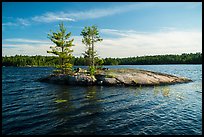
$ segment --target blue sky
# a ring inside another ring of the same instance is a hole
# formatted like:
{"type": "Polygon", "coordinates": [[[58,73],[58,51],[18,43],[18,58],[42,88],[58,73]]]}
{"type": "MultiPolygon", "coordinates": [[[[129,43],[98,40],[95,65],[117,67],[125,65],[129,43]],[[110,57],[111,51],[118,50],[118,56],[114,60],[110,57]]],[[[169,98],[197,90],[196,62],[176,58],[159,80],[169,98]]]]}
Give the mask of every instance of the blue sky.
{"type": "Polygon", "coordinates": [[[85,47],[81,42],[81,38],[80,33],[84,26],[98,25],[101,37],[105,40],[97,45],[96,45],[98,53],[102,57],[123,57],[149,55],[168,54],[176,54],[187,53],[202,52],[202,2],[166,2],[162,3],[156,2],[78,2],[2,2],[2,55],[5,56],[5,55],[9,56],[18,54],[25,55],[51,55],[46,53],[46,52],[52,44],[46,35],[52,30],[54,31],[58,29],[58,24],[63,21],[68,32],[72,32],[72,37],[75,39],[74,56],[81,56],[85,49],[85,47]]]}

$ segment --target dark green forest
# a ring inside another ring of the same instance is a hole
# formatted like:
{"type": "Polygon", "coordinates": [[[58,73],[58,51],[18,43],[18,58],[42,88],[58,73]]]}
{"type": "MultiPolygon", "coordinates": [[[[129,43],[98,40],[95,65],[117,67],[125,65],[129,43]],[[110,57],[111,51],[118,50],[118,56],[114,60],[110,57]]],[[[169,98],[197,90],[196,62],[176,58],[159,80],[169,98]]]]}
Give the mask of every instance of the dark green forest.
{"type": "MultiPolygon", "coordinates": [[[[186,54],[188,53],[184,53],[180,55],[164,55],[144,56],[131,57],[123,58],[104,58],[103,61],[104,62],[103,65],[144,65],[163,64],[202,64],[202,53],[192,53],[186,54]]],[[[2,66],[14,66],[18,67],[29,66],[50,66],[54,67],[54,66],[58,65],[59,59],[58,61],[58,57],[54,56],[42,56],[38,55],[34,56],[27,56],[17,55],[15,56],[11,56],[7,57],[7,56],[2,57],[2,66]]],[[[74,57],[71,59],[71,63],[72,63],[76,66],[85,66],[87,61],[86,60],[84,57],[74,57]]]]}

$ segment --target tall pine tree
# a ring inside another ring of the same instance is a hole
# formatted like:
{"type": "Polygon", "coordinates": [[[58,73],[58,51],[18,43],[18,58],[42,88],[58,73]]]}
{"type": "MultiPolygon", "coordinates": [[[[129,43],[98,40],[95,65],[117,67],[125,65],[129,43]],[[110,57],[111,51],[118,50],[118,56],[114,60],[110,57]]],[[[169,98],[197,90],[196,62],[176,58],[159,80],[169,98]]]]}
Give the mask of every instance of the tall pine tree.
{"type": "Polygon", "coordinates": [[[82,43],[86,45],[87,49],[84,54],[83,54],[86,59],[87,57],[89,67],[95,67],[97,55],[95,49],[95,45],[93,45],[97,42],[100,42],[104,39],[100,38],[99,32],[96,26],[92,25],[94,26],[88,27],[86,27],[82,30],[81,35],[83,36],[82,43]]]}

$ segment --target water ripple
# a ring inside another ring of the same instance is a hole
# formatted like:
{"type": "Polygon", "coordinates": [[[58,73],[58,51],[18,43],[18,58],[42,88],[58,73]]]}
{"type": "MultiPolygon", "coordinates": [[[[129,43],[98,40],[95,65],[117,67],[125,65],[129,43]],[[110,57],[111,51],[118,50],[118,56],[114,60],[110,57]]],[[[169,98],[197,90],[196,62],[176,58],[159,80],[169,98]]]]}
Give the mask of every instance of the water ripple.
{"type": "MultiPolygon", "coordinates": [[[[185,76],[194,80],[194,82],[169,86],[165,87],[161,86],[156,87],[143,87],[139,88],[129,87],[105,87],[101,86],[97,87],[66,86],[43,83],[34,81],[36,79],[51,73],[52,69],[48,68],[3,68],[2,85],[2,133],[9,135],[43,135],[47,134],[54,135],[80,134],[119,135],[202,135],[202,69],[201,65],[171,65],[167,66],[163,65],[144,65],[142,66],[120,66],[126,68],[138,68],[173,74],[180,76],[185,76]],[[164,88],[169,88],[169,96],[164,96],[163,93],[164,88]],[[57,103],[56,100],[66,100],[65,102],[57,103]]],[[[112,67],[121,67],[119,66],[109,66],[112,67]]]]}

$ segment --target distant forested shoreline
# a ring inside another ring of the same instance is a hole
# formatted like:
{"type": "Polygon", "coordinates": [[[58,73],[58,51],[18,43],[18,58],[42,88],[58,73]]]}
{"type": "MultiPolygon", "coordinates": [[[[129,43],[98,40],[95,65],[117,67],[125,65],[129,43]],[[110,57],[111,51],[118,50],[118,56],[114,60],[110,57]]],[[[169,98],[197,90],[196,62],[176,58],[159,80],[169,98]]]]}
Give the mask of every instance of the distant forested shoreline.
{"type": "MultiPolygon", "coordinates": [[[[175,55],[169,54],[171,55],[163,55],[145,56],[130,57],[124,58],[103,58],[103,65],[147,65],[166,64],[202,64],[202,53],[198,52],[199,53],[184,53],[180,55],[175,55]]],[[[14,66],[18,67],[31,66],[54,66],[58,65],[59,61],[58,60],[59,58],[55,56],[43,56],[39,55],[33,56],[27,56],[17,55],[15,56],[8,56],[10,57],[4,56],[2,58],[2,66],[14,66]]],[[[71,61],[75,66],[83,66],[87,65],[86,63],[86,59],[83,57],[73,57],[71,61]]]]}

